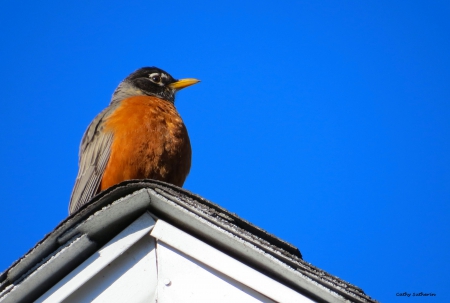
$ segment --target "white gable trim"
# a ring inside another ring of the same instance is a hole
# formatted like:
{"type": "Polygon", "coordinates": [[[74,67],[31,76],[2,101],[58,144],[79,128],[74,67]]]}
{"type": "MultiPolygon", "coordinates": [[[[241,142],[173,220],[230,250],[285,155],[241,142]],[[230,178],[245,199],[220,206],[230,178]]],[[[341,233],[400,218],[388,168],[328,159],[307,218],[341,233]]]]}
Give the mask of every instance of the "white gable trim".
{"type": "Polygon", "coordinates": [[[309,303],[313,301],[299,293],[276,281],[214,248],[171,225],[159,219],[150,234],[160,241],[169,245],[196,260],[239,282],[277,302],[307,302],[309,303]]]}
{"type": "Polygon", "coordinates": [[[104,268],[144,236],[148,234],[155,224],[154,219],[146,212],[121,232],[103,247],[55,285],[48,291],[34,302],[41,303],[55,303],[63,301],[104,268]]]}
{"type": "Polygon", "coordinates": [[[158,268],[157,303],[172,303],[176,302],[189,303],[211,302],[218,303],[242,302],[249,303],[277,303],[256,291],[219,272],[204,264],[190,257],[176,249],[160,241],[157,241],[157,264],[158,268]]]}
{"type": "MultiPolygon", "coordinates": [[[[35,302],[46,303],[72,302],[74,298],[80,298],[85,295],[86,285],[93,285],[93,279],[109,265],[113,264],[123,254],[142,241],[145,236],[155,239],[161,244],[170,247],[194,260],[201,266],[205,266],[212,269],[228,278],[223,280],[234,285],[233,280],[241,284],[250,290],[249,294],[256,299],[259,294],[272,301],[283,303],[294,302],[310,303],[314,301],[305,296],[280,283],[194,237],[162,220],[155,222],[148,211],[121,232],[97,252],[61,280],[35,302]],[[251,291],[255,292],[252,296],[251,291]]],[[[166,281],[157,275],[155,253],[152,247],[154,264],[146,270],[152,271],[157,281],[146,284],[148,289],[152,288],[153,298],[155,294],[156,288],[161,288],[166,281]]],[[[128,292],[122,288],[113,287],[108,289],[110,297],[117,290],[128,292]]],[[[193,280],[196,272],[191,272],[191,276],[193,280]]],[[[139,279],[139,276],[135,276],[131,279],[139,279]]],[[[261,301],[268,302],[261,297],[261,301]]],[[[162,245],[158,248],[163,249],[162,245]]]]}

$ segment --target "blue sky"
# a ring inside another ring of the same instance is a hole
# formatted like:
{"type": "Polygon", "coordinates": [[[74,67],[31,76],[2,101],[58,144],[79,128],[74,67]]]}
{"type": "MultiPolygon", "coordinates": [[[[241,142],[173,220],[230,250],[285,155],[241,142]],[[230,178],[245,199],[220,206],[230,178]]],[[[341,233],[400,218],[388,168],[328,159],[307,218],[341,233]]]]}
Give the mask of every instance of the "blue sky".
{"type": "Polygon", "coordinates": [[[113,90],[130,73],[141,66],[158,66],[177,78],[194,77],[203,81],[179,93],[175,103],[188,128],[193,150],[192,169],[184,187],[222,206],[298,247],[307,261],[363,289],[368,295],[383,302],[398,301],[397,292],[435,292],[439,302],[449,301],[450,171],[450,18],[450,6],[448,1],[98,1],[6,1],[0,4],[1,109],[0,130],[0,223],[0,272],[8,267],[67,216],[67,205],[77,171],[78,146],[85,129],[94,116],[108,104],[113,90]]]}

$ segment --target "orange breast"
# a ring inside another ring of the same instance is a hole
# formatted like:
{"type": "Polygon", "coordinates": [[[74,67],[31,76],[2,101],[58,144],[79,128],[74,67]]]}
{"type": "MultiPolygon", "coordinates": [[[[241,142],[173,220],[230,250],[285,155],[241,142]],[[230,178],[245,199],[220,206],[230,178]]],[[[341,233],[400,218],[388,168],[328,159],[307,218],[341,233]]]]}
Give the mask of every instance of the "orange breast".
{"type": "Polygon", "coordinates": [[[129,179],[142,179],[146,178],[159,180],[171,183],[178,186],[182,186],[189,172],[191,163],[191,148],[187,130],[180,116],[172,103],[150,96],[135,96],[122,101],[115,111],[106,119],[104,131],[113,131],[113,139],[110,158],[104,172],[101,183],[100,190],[104,190],[113,185],[129,179]]]}

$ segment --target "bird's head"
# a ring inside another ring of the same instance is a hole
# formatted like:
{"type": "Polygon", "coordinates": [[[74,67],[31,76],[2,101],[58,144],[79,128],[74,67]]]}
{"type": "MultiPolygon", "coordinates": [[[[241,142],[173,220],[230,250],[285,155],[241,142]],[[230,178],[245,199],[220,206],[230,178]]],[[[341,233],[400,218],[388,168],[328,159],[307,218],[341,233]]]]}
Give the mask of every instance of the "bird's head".
{"type": "Polygon", "coordinates": [[[176,91],[177,92],[182,89],[200,82],[197,79],[189,78],[178,80],[174,79],[170,74],[156,67],[145,67],[137,70],[124,79],[114,92],[112,101],[119,101],[131,96],[142,95],[146,95],[155,96],[164,100],[174,103],[176,91]]]}

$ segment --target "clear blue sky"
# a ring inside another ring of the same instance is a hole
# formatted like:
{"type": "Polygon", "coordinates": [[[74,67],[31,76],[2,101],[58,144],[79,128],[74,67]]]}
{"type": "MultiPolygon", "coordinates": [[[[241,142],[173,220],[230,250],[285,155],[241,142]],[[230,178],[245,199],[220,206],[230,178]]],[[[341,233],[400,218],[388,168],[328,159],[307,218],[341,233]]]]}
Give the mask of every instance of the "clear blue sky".
{"type": "Polygon", "coordinates": [[[0,3],[0,79],[1,90],[0,149],[0,223],[0,272],[7,268],[66,217],[68,201],[77,171],[78,146],[83,132],[93,117],[108,104],[115,86],[131,72],[142,66],[158,66],[177,78],[194,77],[203,81],[179,93],[176,104],[188,128],[193,148],[193,164],[185,188],[217,203],[242,217],[300,248],[305,260],[364,289],[369,295],[383,302],[398,302],[397,292],[434,292],[438,297],[433,302],[450,302],[450,247],[450,5],[448,1],[67,1],[6,1],[0,3]]]}

